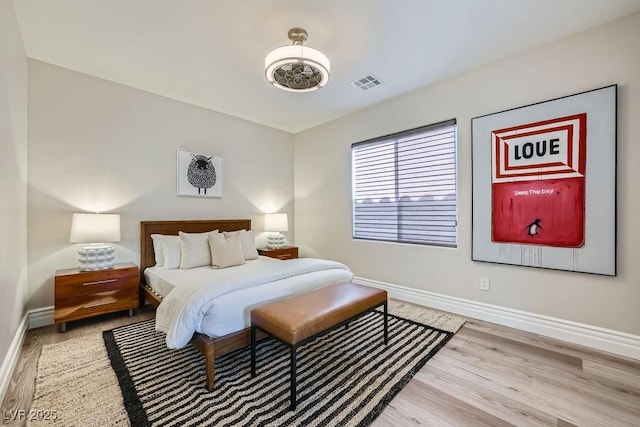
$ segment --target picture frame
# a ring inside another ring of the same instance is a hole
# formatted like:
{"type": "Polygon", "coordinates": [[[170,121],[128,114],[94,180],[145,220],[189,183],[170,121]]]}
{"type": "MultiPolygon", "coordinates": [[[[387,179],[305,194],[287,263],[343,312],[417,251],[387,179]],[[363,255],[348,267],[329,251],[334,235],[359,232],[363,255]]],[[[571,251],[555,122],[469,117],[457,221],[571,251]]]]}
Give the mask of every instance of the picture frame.
{"type": "Polygon", "coordinates": [[[222,157],[210,154],[187,150],[177,149],[177,195],[187,197],[210,198],[223,198],[223,168],[222,157]]]}
{"type": "Polygon", "coordinates": [[[495,263],[616,276],[616,180],[617,84],[538,103],[472,118],[472,260],[495,263]]]}

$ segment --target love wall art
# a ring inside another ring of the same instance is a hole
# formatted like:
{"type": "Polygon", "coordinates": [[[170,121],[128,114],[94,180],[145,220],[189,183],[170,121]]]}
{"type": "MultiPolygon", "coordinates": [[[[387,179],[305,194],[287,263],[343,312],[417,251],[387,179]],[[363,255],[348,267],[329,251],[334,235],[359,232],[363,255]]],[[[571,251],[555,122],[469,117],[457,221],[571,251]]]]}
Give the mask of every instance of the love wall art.
{"type": "Polygon", "coordinates": [[[473,231],[472,260],[608,275],[616,275],[616,121],[617,85],[606,87],[479,117],[472,118],[473,174],[473,231]]]}

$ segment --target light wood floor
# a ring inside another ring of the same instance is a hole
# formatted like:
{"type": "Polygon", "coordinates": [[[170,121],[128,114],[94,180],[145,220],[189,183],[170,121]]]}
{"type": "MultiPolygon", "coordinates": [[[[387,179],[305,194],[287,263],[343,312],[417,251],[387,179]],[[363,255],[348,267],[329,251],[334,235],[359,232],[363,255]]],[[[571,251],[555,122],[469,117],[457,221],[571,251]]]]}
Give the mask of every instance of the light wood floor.
{"type": "MultiPolygon", "coordinates": [[[[374,422],[374,426],[501,426],[505,425],[526,426],[640,426],[640,362],[619,357],[490,323],[469,319],[459,332],[416,375],[374,422]]],[[[23,410],[28,411],[32,399],[38,358],[43,345],[90,334],[153,317],[154,312],[146,308],[130,318],[121,313],[70,323],[66,334],[59,334],[54,325],[28,331],[12,381],[2,406],[3,417],[8,418],[10,411],[23,410]]],[[[24,422],[8,422],[12,426],[24,425],[24,422]]]]}

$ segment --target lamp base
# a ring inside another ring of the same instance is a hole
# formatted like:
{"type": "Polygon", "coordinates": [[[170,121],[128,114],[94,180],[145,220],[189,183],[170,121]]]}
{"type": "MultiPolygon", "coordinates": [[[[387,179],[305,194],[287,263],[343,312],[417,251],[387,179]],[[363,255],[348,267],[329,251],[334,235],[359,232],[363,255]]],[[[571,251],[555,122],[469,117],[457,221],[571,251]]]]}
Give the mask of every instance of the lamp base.
{"type": "Polygon", "coordinates": [[[78,252],[79,258],[78,257],[79,269],[81,271],[93,271],[110,269],[114,267],[115,249],[112,245],[100,244],[98,245],[83,246],[78,252]]]}
{"type": "Polygon", "coordinates": [[[270,249],[277,249],[281,248],[285,246],[285,237],[282,233],[276,232],[277,233],[269,234],[267,237],[267,248],[270,249]]]}

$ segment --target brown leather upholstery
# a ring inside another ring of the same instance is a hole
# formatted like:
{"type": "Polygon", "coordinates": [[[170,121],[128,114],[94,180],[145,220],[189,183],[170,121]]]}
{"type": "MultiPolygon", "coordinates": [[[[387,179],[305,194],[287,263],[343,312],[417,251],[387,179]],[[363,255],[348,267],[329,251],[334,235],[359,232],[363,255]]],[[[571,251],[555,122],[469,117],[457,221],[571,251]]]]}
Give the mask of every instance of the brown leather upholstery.
{"type": "Polygon", "coordinates": [[[292,345],[341,323],[385,302],[387,298],[387,291],[346,282],[333,285],[310,292],[260,306],[251,311],[251,321],[254,325],[292,345]]]}

